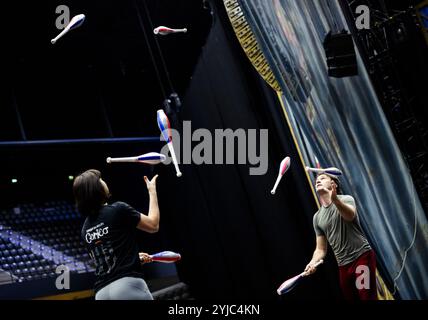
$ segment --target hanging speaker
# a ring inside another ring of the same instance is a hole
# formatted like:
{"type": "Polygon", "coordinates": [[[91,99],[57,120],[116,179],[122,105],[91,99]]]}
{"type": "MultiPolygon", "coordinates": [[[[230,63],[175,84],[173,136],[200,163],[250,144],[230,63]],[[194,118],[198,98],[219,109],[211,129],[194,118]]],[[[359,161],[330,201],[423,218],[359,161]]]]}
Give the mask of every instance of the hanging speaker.
{"type": "Polygon", "coordinates": [[[330,77],[340,78],[358,75],[358,70],[356,53],[352,37],[353,36],[346,31],[342,31],[341,33],[336,34],[328,33],[323,43],[327,59],[328,73],[330,77]]]}

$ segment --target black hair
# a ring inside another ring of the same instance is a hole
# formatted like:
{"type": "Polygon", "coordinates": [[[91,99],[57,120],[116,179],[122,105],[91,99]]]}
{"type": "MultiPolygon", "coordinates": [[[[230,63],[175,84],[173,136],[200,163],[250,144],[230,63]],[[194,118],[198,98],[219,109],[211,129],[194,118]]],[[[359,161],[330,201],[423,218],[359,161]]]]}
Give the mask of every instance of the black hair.
{"type": "Polygon", "coordinates": [[[73,185],[73,192],[77,209],[80,213],[84,216],[96,215],[103,204],[107,201],[110,196],[105,189],[101,182],[101,173],[97,170],[92,169],[84,172],[75,178],[73,185]]]}

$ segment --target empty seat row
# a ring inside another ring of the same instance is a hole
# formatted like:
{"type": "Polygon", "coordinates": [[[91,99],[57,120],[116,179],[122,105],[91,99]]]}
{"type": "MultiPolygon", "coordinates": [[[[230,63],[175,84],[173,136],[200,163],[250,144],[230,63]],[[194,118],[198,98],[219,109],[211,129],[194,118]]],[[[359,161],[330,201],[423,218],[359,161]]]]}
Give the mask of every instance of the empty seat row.
{"type": "Polygon", "coordinates": [[[19,209],[4,210],[0,212],[0,269],[6,270],[15,276],[20,282],[56,276],[55,272],[57,264],[68,264],[72,272],[95,272],[94,265],[86,250],[80,235],[81,226],[83,222],[82,218],[76,211],[74,205],[61,201],[53,201],[41,206],[30,204],[19,206],[19,209]]]}

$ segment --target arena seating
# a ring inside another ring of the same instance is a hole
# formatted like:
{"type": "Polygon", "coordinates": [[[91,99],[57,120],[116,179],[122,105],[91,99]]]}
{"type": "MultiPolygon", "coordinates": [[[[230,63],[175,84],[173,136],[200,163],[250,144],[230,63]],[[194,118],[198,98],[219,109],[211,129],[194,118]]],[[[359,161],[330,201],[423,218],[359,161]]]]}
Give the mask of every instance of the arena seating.
{"type": "MultiPolygon", "coordinates": [[[[0,210],[0,299],[17,299],[54,298],[67,292],[59,292],[55,285],[55,281],[58,276],[55,269],[60,265],[65,265],[69,268],[72,285],[71,292],[86,292],[84,298],[93,299],[92,285],[94,281],[94,265],[88,254],[80,237],[80,231],[83,220],[76,211],[72,203],[65,201],[51,201],[38,204],[30,203],[17,205],[12,208],[0,210]]],[[[147,282],[156,299],[178,300],[190,298],[187,286],[179,282],[174,265],[156,264],[146,265],[147,282]]]]}

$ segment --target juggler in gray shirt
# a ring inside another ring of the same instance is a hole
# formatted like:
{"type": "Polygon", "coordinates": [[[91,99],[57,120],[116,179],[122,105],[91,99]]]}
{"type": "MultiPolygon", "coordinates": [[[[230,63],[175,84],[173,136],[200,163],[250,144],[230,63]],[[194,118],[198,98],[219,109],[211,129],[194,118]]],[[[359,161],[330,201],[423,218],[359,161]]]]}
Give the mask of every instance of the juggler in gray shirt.
{"type": "MultiPolygon", "coordinates": [[[[313,222],[315,232],[317,236],[325,236],[327,240],[332,248],[337,260],[339,266],[343,266],[352,262],[364,253],[372,249],[371,248],[362,230],[357,213],[354,220],[350,223],[343,219],[335,205],[333,203],[326,207],[322,206],[318,212],[314,215],[313,222]]],[[[347,195],[338,195],[338,198],[344,203],[352,206],[356,208],[354,197],[347,195]]]]}

